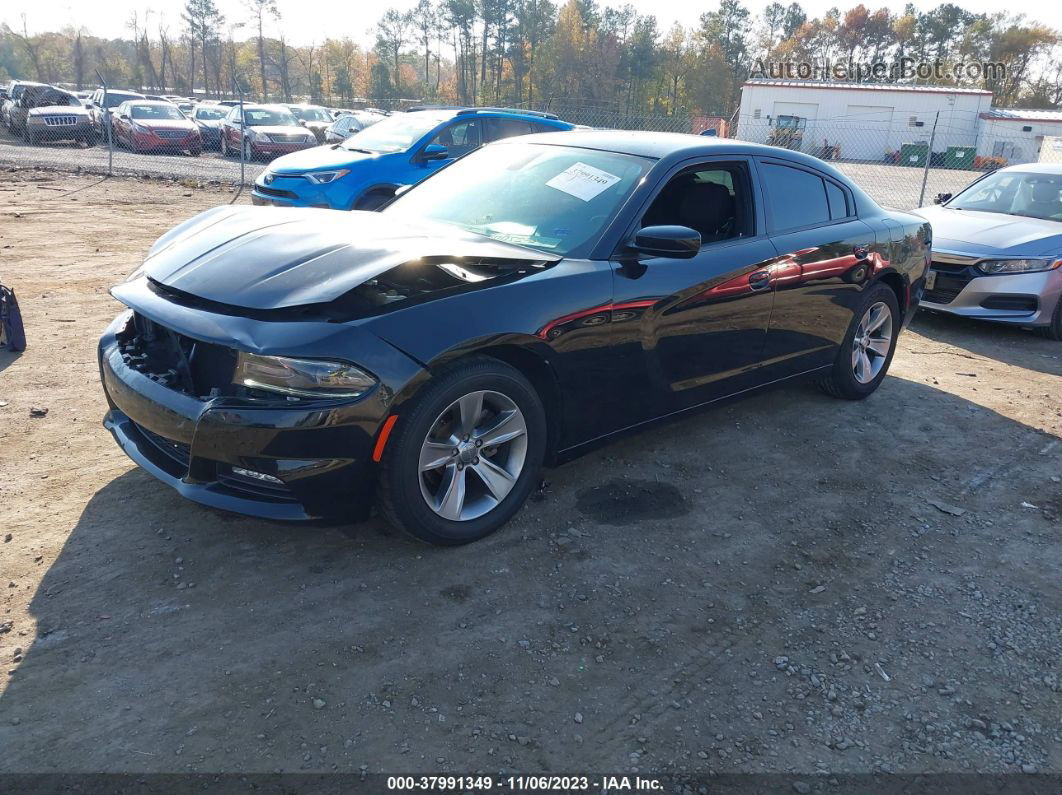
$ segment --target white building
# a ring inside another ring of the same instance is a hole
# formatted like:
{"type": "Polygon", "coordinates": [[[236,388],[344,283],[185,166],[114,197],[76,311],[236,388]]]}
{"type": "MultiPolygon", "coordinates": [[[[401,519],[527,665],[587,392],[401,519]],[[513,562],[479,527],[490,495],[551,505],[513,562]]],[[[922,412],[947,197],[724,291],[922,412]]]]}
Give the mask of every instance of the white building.
{"type": "MultiPolygon", "coordinates": [[[[779,123],[803,125],[801,151],[818,155],[827,147],[836,147],[835,156],[840,159],[882,162],[891,157],[895,159],[904,144],[928,144],[935,124],[933,152],[944,152],[950,147],[979,147],[978,137],[983,116],[991,112],[992,93],[986,90],[930,86],[772,80],[752,80],[743,85],[736,138],[768,144],[779,123]]],[[[1028,159],[1037,159],[1034,151],[1028,159]]]]}
{"type": "Polygon", "coordinates": [[[980,114],[980,127],[978,143],[978,154],[1002,157],[1010,164],[1029,162],[1040,160],[1045,138],[1062,136],[1062,111],[1007,109],[993,108],[980,114]]]}

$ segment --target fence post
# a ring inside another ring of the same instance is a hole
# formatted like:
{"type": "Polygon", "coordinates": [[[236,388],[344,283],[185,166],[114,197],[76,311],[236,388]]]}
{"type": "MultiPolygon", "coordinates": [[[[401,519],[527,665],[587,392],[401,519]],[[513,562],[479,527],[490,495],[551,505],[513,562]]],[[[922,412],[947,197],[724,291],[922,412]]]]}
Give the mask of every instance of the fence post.
{"type": "Polygon", "coordinates": [[[113,160],[114,150],[110,111],[107,102],[109,85],[97,69],[96,74],[103,88],[102,103],[101,113],[103,114],[104,126],[106,129],[106,134],[108,149],[108,176],[113,176],[113,160]]]}
{"type": "Polygon", "coordinates": [[[244,114],[244,93],[240,81],[234,77],[233,80],[234,86],[238,96],[240,113],[240,144],[239,148],[240,168],[240,183],[237,191],[230,203],[234,203],[241,195],[245,184],[245,173],[246,165],[245,161],[246,139],[246,124],[244,114]]]}
{"type": "Polygon", "coordinates": [[[935,117],[931,133],[926,161],[924,169],[918,207],[924,206],[925,193],[932,159],[935,136],[939,119],[939,111],[937,111],[935,117]]]}

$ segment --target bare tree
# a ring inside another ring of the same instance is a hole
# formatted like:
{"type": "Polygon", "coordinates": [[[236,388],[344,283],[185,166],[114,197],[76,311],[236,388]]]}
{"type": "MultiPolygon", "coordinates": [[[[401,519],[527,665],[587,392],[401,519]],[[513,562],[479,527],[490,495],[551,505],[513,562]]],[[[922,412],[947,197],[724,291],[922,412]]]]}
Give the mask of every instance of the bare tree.
{"type": "Polygon", "coordinates": [[[272,17],[275,21],[280,19],[280,14],[276,4],[276,0],[246,0],[246,4],[252,15],[252,21],[257,27],[257,50],[259,65],[259,73],[263,101],[269,102],[269,95],[266,70],[264,27],[266,16],[272,17]]]}

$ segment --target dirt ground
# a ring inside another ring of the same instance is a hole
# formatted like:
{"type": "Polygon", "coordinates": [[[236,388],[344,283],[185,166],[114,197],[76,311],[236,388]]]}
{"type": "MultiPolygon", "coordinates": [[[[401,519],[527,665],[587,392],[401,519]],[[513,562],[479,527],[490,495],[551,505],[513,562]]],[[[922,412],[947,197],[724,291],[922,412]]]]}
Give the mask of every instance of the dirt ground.
{"type": "Polygon", "coordinates": [[[24,355],[0,355],[0,770],[109,772],[440,771],[798,772],[809,776],[868,771],[1062,772],[1062,442],[1062,346],[1015,330],[922,315],[906,334],[880,392],[861,404],[830,400],[808,385],[774,391],[624,440],[547,475],[550,485],[504,530],[479,544],[448,550],[425,547],[375,522],[348,529],[290,527],[216,513],[187,502],[130,464],[100,424],[105,409],[95,362],[96,337],[120,308],[106,290],[134,269],[153,239],[182,218],[233,198],[228,189],[193,189],[167,182],[12,171],[0,173],[0,281],[17,289],[30,343],[24,355]]]}

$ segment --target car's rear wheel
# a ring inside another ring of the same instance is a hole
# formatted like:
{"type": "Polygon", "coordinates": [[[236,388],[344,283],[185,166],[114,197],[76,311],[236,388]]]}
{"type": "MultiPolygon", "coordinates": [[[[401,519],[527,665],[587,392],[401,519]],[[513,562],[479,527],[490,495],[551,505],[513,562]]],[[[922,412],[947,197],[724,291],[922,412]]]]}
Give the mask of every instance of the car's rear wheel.
{"type": "Polygon", "coordinates": [[[856,400],[864,399],[876,390],[886,375],[893,356],[900,327],[900,314],[896,296],[890,287],[879,283],[869,288],[855,314],[839,350],[831,372],[819,382],[824,391],[837,398],[856,400]]]}
{"type": "Polygon", "coordinates": [[[542,401],[524,375],[505,363],[483,356],[462,361],[431,380],[398,419],[383,458],[379,484],[379,504],[385,519],[420,539],[433,544],[456,545],[478,540],[497,530],[519,510],[538,481],[546,446],[546,421],[542,401]]]}
{"type": "Polygon", "coordinates": [[[1062,341],[1062,297],[1059,297],[1052,316],[1052,321],[1049,326],[1037,327],[1035,330],[1039,335],[1051,340],[1062,341]]]}

